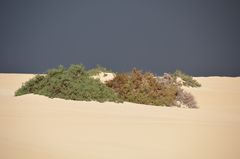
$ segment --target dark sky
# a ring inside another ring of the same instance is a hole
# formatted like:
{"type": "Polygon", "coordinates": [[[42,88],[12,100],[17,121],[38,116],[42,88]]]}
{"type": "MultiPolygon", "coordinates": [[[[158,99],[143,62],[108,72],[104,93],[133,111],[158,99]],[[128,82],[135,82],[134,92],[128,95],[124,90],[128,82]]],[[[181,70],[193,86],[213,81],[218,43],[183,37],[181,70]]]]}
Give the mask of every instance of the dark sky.
{"type": "Polygon", "coordinates": [[[240,0],[234,0],[157,0],[153,1],[149,0],[144,1],[122,0],[98,0],[94,1],[88,0],[84,1],[78,0],[73,1],[69,0],[64,1],[58,0],[40,0],[36,1],[32,0],[0,0],[0,72],[31,73],[40,73],[57,66],[61,64],[65,66],[72,64],[82,63],[88,68],[99,64],[109,68],[115,71],[128,71],[133,67],[137,67],[146,71],[152,71],[159,74],[166,72],[171,72],[178,68],[190,74],[197,76],[219,75],[232,76],[240,76],[240,0]]]}

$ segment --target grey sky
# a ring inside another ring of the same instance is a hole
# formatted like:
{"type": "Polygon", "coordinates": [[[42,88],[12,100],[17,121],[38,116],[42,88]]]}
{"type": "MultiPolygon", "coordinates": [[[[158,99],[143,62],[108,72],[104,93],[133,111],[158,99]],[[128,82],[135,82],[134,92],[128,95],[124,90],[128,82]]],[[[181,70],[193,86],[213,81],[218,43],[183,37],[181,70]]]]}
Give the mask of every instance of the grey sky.
{"type": "Polygon", "coordinates": [[[92,67],[97,64],[100,64],[116,71],[128,71],[133,67],[137,67],[147,71],[152,71],[159,74],[166,72],[171,72],[177,69],[181,69],[188,73],[198,76],[219,75],[223,75],[240,76],[240,1],[228,0],[167,0],[163,1],[157,0],[153,1],[149,0],[144,1],[122,0],[74,1],[69,0],[63,1],[58,0],[36,1],[0,0],[0,72],[39,73],[61,64],[65,66],[72,64],[82,63],[87,67],[92,67]]]}

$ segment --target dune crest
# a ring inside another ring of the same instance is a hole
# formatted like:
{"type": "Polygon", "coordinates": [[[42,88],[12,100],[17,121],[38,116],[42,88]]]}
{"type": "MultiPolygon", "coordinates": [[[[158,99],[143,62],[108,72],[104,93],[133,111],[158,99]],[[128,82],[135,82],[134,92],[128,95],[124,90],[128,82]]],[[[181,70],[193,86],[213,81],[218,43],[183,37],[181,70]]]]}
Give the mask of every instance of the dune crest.
{"type": "Polygon", "coordinates": [[[104,102],[106,103],[73,101],[60,99],[53,99],[43,96],[30,94],[18,97],[14,97],[14,92],[20,87],[22,83],[34,76],[29,74],[0,74],[0,158],[5,159],[39,159],[77,159],[81,158],[96,159],[120,159],[124,158],[153,159],[165,158],[172,159],[178,158],[183,159],[210,159],[214,158],[221,159],[240,159],[240,148],[240,77],[195,77],[203,86],[199,88],[184,88],[193,94],[200,107],[199,109],[186,109],[174,107],[160,107],[129,103],[128,102],[120,103],[104,102]]]}

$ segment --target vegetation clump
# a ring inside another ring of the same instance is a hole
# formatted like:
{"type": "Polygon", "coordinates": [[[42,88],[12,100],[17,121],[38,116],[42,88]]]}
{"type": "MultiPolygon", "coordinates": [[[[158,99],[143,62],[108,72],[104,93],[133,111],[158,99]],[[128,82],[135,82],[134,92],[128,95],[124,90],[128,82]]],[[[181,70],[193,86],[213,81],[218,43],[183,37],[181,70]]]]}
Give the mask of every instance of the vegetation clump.
{"type": "Polygon", "coordinates": [[[183,79],[183,85],[189,87],[201,87],[201,84],[199,82],[192,78],[192,76],[188,75],[187,74],[182,72],[183,71],[177,70],[172,74],[173,79],[174,78],[177,79],[179,77],[182,81],[183,79]]]}
{"type": "Polygon", "coordinates": [[[69,99],[74,100],[89,101],[93,100],[101,102],[108,101],[121,102],[121,100],[118,96],[113,90],[102,83],[98,80],[91,78],[87,71],[86,72],[83,65],[71,65],[68,69],[64,69],[63,65],[58,67],[59,68],[49,70],[46,75],[37,75],[22,85],[22,87],[15,92],[15,95],[18,96],[25,94],[31,93],[36,94],[43,95],[47,96],[51,98],[58,98],[69,99]]]}
{"type": "Polygon", "coordinates": [[[95,68],[86,71],[83,65],[72,65],[66,69],[62,66],[48,71],[46,75],[37,75],[25,83],[15,92],[15,96],[18,96],[31,93],[47,96],[51,98],[59,98],[84,101],[96,101],[103,102],[107,101],[120,102],[126,101],[135,103],[162,106],[185,106],[189,108],[197,108],[197,104],[193,96],[182,89],[182,85],[186,86],[195,87],[202,86],[190,76],[178,70],[172,74],[164,73],[164,75],[160,77],[148,72],[143,73],[142,71],[135,68],[130,73],[119,73],[111,77],[114,79],[103,81],[101,78],[106,78],[111,71],[99,65],[95,68]],[[95,76],[101,73],[104,75],[99,78],[95,78],[95,76]],[[183,83],[181,83],[176,79],[181,78],[183,83]]]}
{"type": "Polygon", "coordinates": [[[152,73],[146,72],[148,73],[144,73],[143,74],[141,70],[133,69],[131,73],[125,73],[117,74],[115,78],[112,80],[107,82],[106,84],[117,92],[121,98],[125,101],[143,104],[147,104],[161,106],[165,105],[166,106],[170,106],[174,105],[177,93],[177,85],[173,83],[168,85],[159,82],[152,73]]]}
{"type": "Polygon", "coordinates": [[[176,76],[172,76],[171,74],[165,73],[164,74],[162,77],[157,77],[158,81],[164,85],[166,86],[175,85],[177,86],[177,90],[176,97],[174,105],[179,106],[179,107],[184,106],[190,108],[197,108],[197,103],[194,98],[194,96],[190,93],[185,91],[182,87],[182,83],[178,81],[177,80],[176,76]]]}

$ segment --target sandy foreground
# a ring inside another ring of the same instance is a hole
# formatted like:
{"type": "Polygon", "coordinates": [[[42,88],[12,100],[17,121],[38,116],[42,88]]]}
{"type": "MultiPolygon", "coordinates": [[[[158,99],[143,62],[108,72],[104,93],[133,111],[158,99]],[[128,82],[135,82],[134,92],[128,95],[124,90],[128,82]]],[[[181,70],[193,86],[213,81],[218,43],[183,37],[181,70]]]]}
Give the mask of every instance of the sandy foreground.
{"type": "Polygon", "coordinates": [[[169,159],[240,159],[240,77],[236,78],[224,77],[201,77],[195,78],[202,84],[202,88],[193,88],[189,89],[194,95],[200,107],[199,109],[190,109],[171,107],[160,107],[135,104],[126,102],[122,104],[111,103],[83,102],[58,99],[51,99],[43,96],[33,95],[26,95],[18,97],[14,97],[14,91],[21,86],[21,84],[34,76],[25,74],[0,74],[0,159],[158,159],[162,158],[169,159]]]}

